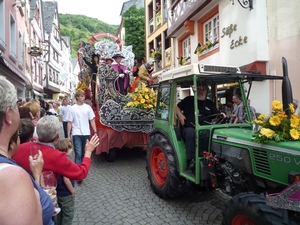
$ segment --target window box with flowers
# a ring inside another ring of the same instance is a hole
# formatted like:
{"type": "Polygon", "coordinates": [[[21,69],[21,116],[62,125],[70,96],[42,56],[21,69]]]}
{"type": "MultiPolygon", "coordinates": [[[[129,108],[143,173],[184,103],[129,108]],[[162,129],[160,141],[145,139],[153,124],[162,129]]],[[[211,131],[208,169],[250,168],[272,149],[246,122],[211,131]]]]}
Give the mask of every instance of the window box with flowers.
{"type": "Polygon", "coordinates": [[[216,41],[212,43],[209,41],[208,40],[204,46],[203,46],[199,43],[194,53],[198,55],[199,56],[203,55],[214,50],[215,48],[216,50],[219,46],[219,41],[216,41]]]}
{"type": "Polygon", "coordinates": [[[270,140],[278,142],[287,141],[293,141],[300,140],[300,118],[298,115],[294,114],[295,110],[294,109],[293,104],[289,104],[289,109],[292,114],[289,118],[287,112],[287,109],[283,111],[283,104],[279,101],[276,100],[272,102],[272,112],[270,116],[266,116],[265,114],[261,114],[257,119],[252,122],[257,128],[254,134],[252,139],[259,144],[263,144],[270,140]]]}

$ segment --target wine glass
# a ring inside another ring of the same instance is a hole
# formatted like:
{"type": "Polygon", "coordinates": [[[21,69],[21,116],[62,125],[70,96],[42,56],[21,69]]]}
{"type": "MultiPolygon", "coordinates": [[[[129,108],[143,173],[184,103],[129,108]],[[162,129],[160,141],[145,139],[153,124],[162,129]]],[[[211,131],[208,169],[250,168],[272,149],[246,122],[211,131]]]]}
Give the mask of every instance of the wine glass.
{"type": "MultiPolygon", "coordinates": [[[[45,171],[42,173],[43,177],[43,182],[42,184],[43,188],[48,195],[49,195],[53,202],[55,202],[57,197],[56,194],[57,179],[52,171],[45,171]]],[[[56,203],[54,206],[55,215],[59,213],[60,212],[60,208],[59,208],[56,203]]]]}

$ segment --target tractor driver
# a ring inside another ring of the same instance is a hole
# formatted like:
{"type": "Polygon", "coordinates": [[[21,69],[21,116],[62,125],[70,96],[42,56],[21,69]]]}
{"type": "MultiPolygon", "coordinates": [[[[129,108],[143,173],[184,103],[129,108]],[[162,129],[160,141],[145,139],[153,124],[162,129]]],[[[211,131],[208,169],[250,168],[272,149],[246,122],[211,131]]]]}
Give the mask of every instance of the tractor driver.
{"type": "MultiPolygon", "coordinates": [[[[194,100],[194,96],[188,96],[178,103],[175,109],[176,113],[181,125],[181,133],[186,145],[187,159],[190,170],[194,171],[195,161],[195,117],[194,100]]],[[[221,112],[217,108],[214,102],[207,98],[208,86],[205,82],[200,82],[197,87],[198,105],[198,110],[199,122],[202,126],[206,124],[203,118],[213,114],[218,114],[221,112]]],[[[226,115],[222,112],[223,118],[226,118],[226,115]]],[[[210,121],[213,118],[209,118],[210,121]]]]}

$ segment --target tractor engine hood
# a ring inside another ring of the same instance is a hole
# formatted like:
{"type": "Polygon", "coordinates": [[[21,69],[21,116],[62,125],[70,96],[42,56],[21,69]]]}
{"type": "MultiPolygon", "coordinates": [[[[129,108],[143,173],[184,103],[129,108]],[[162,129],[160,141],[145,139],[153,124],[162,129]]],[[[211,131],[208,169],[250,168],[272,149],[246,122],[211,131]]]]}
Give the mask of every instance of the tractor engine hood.
{"type": "Polygon", "coordinates": [[[252,135],[255,133],[252,130],[243,128],[221,128],[223,129],[218,129],[214,130],[213,136],[212,139],[213,142],[224,142],[224,145],[229,145],[234,144],[243,145],[240,147],[245,148],[247,148],[247,146],[251,148],[257,148],[268,149],[287,153],[291,154],[298,155],[300,154],[300,141],[289,141],[283,142],[269,141],[265,144],[262,145],[257,143],[252,140],[252,135]]]}

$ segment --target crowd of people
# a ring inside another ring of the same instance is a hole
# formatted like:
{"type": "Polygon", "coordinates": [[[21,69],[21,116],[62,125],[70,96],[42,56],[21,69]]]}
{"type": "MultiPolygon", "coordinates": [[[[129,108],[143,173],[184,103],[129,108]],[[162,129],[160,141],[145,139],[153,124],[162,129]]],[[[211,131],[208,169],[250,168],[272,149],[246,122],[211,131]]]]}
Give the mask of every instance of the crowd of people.
{"type": "Polygon", "coordinates": [[[50,112],[49,102],[41,100],[35,100],[21,101],[17,99],[17,95],[15,87],[4,77],[0,75],[0,189],[1,195],[0,208],[4,213],[0,213],[0,218],[1,224],[23,224],[27,225],[42,224],[51,225],[56,223],[65,225],[72,224],[74,213],[74,200],[75,194],[74,185],[76,181],[80,182],[87,177],[91,163],[91,155],[94,150],[99,144],[99,139],[95,133],[92,137],[89,131],[90,124],[95,129],[93,125],[94,115],[90,106],[84,103],[84,91],[79,91],[75,93],[76,103],[71,106],[66,98],[63,100],[62,107],[55,103],[53,104],[55,112],[50,112]],[[49,194],[44,189],[43,172],[52,171],[57,181],[57,198],[51,199],[49,194]],[[72,119],[74,109],[80,113],[75,115],[75,117],[83,118],[87,120],[85,129],[89,129],[83,141],[78,144],[76,138],[76,130],[78,126],[76,119],[72,119]],[[32,146],[38,146],[39,150],[36,159],[31,155],[30,150],[32,146]],[[78,158],[78,153],[80,160],[73,162],[70,157],[73,147],[75,150],[75,157],[78,158]],[[60,137],[62,122],[66,123],[65,137],[60,137]],[[61,210],[58,214],[53,210],[57,202],[61,210]],[[82,108],[87,108],[90,117],[86,117],[86,112],[82,108]],[[61,115],[63,119],[60,121],[57,115],[61,115]]]}

